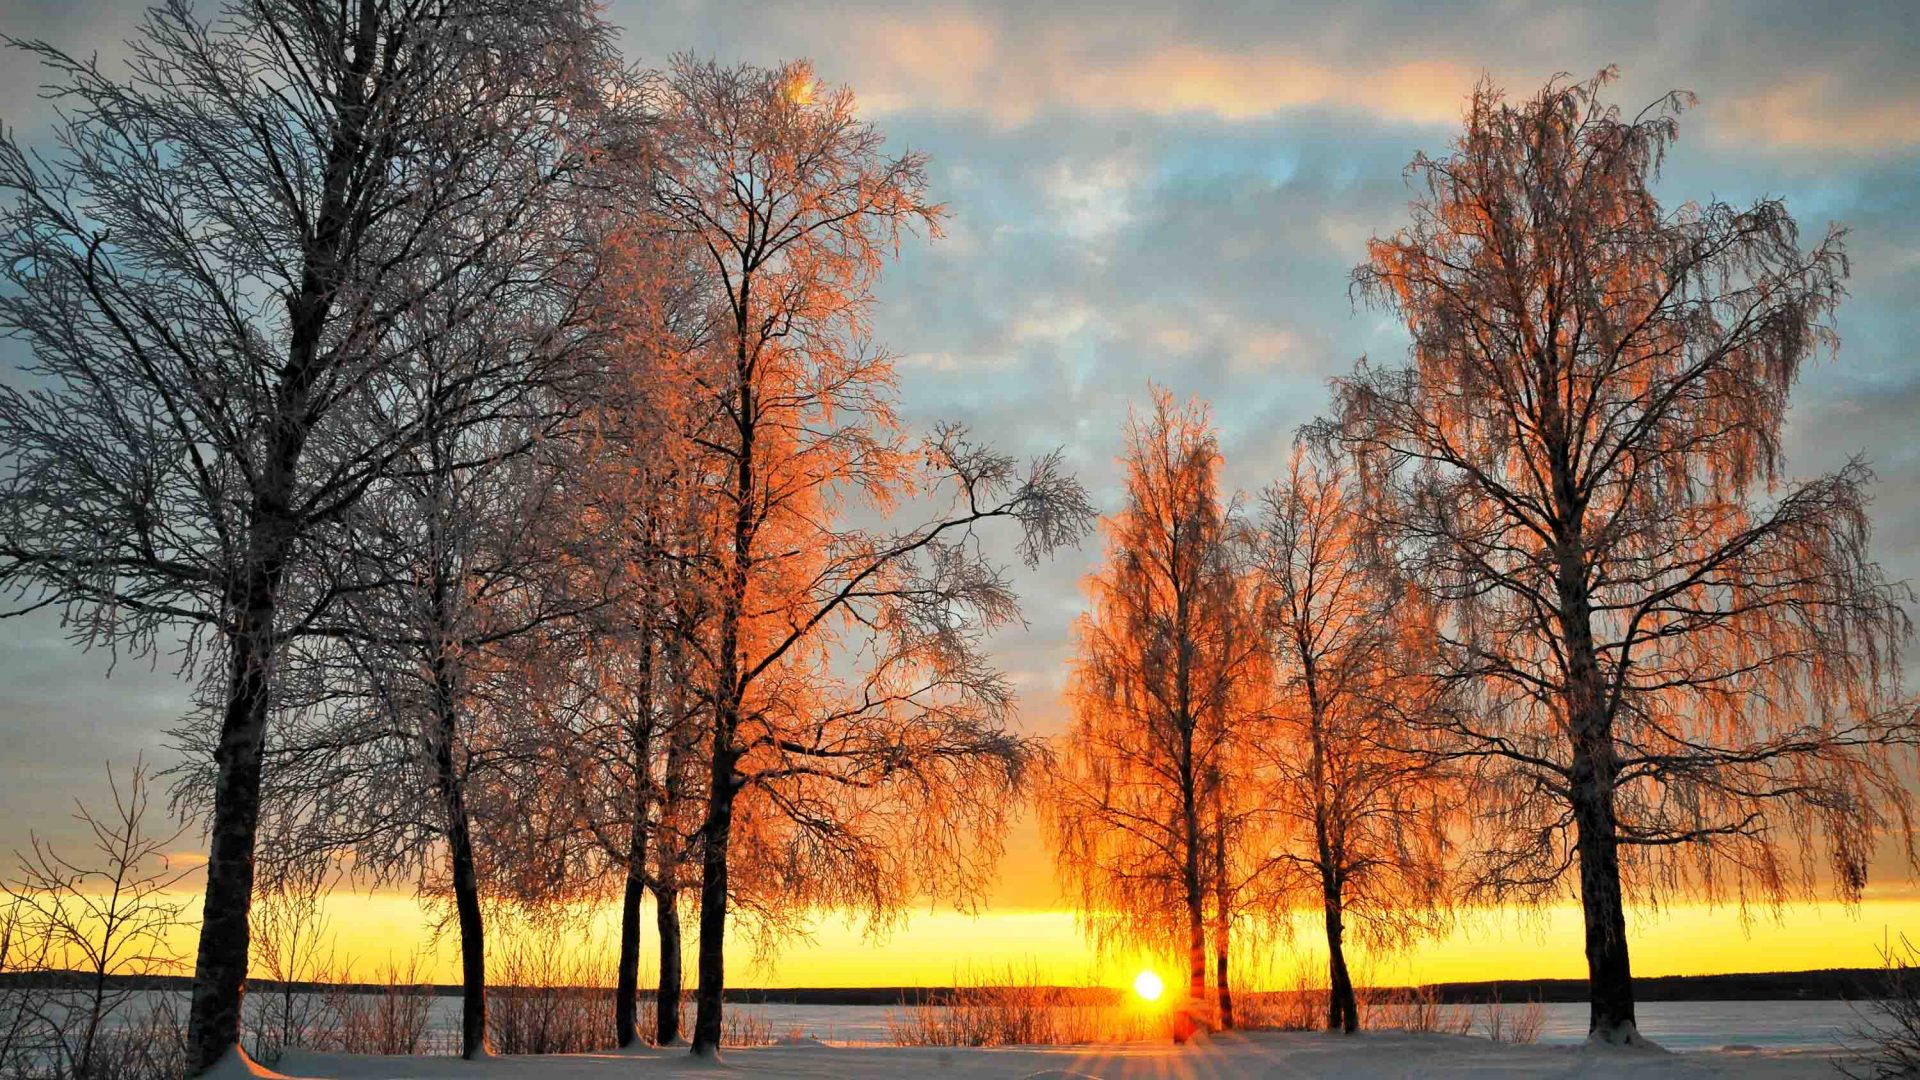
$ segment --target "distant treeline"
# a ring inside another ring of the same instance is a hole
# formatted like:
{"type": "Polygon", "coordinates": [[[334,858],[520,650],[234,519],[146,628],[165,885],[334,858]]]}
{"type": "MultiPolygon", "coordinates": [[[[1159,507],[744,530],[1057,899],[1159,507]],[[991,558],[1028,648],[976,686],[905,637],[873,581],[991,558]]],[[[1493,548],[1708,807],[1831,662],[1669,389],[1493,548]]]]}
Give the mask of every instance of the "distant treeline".
{"type": "MultiPolygon", "coordinates": [[[[1648,977],[1636,978],[1637,1001],[1861,1000],[1881,996],[1886,972],[1871,968],[1840,968],[1803,971],[1648,977]]],[[[849,987],[727,988],[727,1001],[735,1003],[870,1006],[935,1003],[956,992],[950,987],[849,987]]],[[[1443,1003],[1523,1002],[1580,1002],[1588,999],[1585,979],[1533,979],[1438,983],[1432,987],[1443,1003]]],[[[76,985],[92,978],[76,972],[0,973],[0,987],[76,985]]],[[[193,980],[184,976],[121,976],[108,979],[115,988],[188,992],[193,980]]],[[[1065,996],[1083,997],[1087,1003],[1110,1003],[1123,996],[1122,991],[1107,987],[1061,988],[1065,996]]],[[[390,988],[384,983],[346,984],[354,993],[384,993],[390,988]]],[[[333,983],[295,982],[298,992],[318,993],[337,988],[333,983]]],[[[271,980],[250,980],[249,989],[255,992],[279,991],[281,984],[271,980]]],[[[436,984],[431,989],[436,996],[460,996],[461,986],[436,984]]],[[[1378,993],[1408,989],[1404,987],[1374,987],[1362,991],[1378,993]]],[[[652,991],[641,989],[638,996],[651,1000],[652,991]]]]}

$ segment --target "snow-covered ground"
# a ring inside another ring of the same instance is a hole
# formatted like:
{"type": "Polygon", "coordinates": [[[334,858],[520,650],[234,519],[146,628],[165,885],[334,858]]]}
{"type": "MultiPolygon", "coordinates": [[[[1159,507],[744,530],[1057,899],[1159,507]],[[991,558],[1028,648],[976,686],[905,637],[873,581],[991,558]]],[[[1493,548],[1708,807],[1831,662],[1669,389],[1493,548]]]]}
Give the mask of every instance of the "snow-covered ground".
{"type": "MultiPolygon", "coordinates": [[[[1635,1006],[1641,1032],[1664,1047],[1676,1051],[1717,1050],[1727,1045],[1751,1045],[1769,1049],[1829,1049],[1842,1041],[1864,1018],[1851,1002],[1823,1000],[1640,1002],[1635,1006]]],[[[801,1005],[781,1003],[729,1004],[728,1013],[752,1016],[776,1036],[799,1034],[830,1043],[890,1043],[887,1013],[900,1013],[899,1007],[844,1005],[801,1005]]],[[[1542,1004],[1543,1025],[1539,1042],[1572,1046],[1584,1042],[1589,1023],[1589,1007],[1584,1001],[1542,1004]]],[[[460,1001],[453,997],[436,998],[430,1016],[430,1028],[448,1045],[458,1041],[460,1001]]],[[[1473,1007],[1477,1030],[1483,1030],[1481,1007],[1473,1007]]],[[[1525,1005],[1509,1001],[1507,1009],[1516,1014],[1525,1005]]]]}
{"type": "MultiPolygon", "coordinates": [[[[1373,1031],[1350,1037],[1320,1033],[1258,1032],[1224,1035],[1182,1047],[1160,1042],[1105,1046],[956,1049],[798,1045],[728,1051],[718,1063],[697,1061],[681,1050],[610,1054],[498,1058],[474,1062],[442,1057],[384,1057],[291,1053],[276,1066],[279,1075],[347,1080],[627,1080],[635,1078],[727,1075],[855,1080],[984,1080],[988,1078],[1135,1080],[1203,1080],[1394,1077],[1559,1077],[1591,1080],[1732,1077],[1777,1080],[1836,1076],[1829,1051],[1732,1049],[1684,1053],[1609,1048],[1498,1045],[1481,1038],[1373,1031]]],[[[245,1074],[238,1067],[223,1071],[236,1078],[245,1074]]]]}

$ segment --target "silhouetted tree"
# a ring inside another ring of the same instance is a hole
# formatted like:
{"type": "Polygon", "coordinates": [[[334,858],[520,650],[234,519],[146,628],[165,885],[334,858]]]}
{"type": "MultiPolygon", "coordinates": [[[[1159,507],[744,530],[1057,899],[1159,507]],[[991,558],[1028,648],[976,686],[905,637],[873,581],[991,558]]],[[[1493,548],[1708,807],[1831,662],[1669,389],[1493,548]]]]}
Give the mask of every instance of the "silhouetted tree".
{"type": "Polygon", "coordinates": [[[30,603],[62,606],[80,634],[142,651],[182,630],[224,667],[211,794],[210,854],[191,1018],[191,1068],[201,1072],[238,1044],[263,752],[277,662],[287,641],[324,613],[336,594],[313,569],[330,554],[319,537],[432,428],[427,416],[391,414],[413,342],[394,340],[395,322],[458,282],[467,303],[491,304],[523,282],[524,264],[494,257],[501,239],[542,229],[559,190],[598,141],[575,121],[598,110],[610,77],[606,31],[589,4],[542,0],[507,7],[464,0],[252,0],[205,20],[181,0],[149,9],[123,80],[41,43],[15,43],[47,64],[64,110],[53,135],[59,151],[44,160],[0,139],[0,260],[10,286],[0,304],[0,327],[30,342],[34,382],[0,390],[0,439],[7,447],[0,518],[0,576],[30,603]]]}
{"type": "Polygon", "coordinates": [[[850,92],[818,86],[808,66],[726,69],[681,58],[667,77],[649,233],[681,237],[704,256],[706,345],[687,355],[695,425],[671,449],[698,471],[701,499],[717,508],[699,585],[712,616],[693,640],[708,720],[702,754],[708,773],[701,845],[699,976],[693,1053],[711,1055],[721,1040],[725,936],[731,903],[747,897],[774,918],[813,906],[845,906],[885,917],[919,889],[977,890],[1033,748],[1004,728],[1011,694],[979,650],[982,635],[1017,615],[1013,594],[977,535],[983,523],[1008,518],[1021,528],[1020,552],[1031,563],[1084,530],[1085,497],[1051,455],[1023,470],[946,426],[916,444],[896,432],[891,358],[866,341],[870,289],[889,247],[914,225],[934,229],[940,209],[926,200],[921,155],[886,156],[880,131],[856,117],[850,92]],[[855,528],[842,517],[846,501],[929,509],[920,524],[901,530],[855,528]],[[730,878],[736,849],[754,872],[730,878]]]}
{"type": "Polygon", "coordinates": [[[1403,317],[1414,340],[1408,367],[1358,369],[1335,385],[1335,414],[1319,433],[1354,455],[1370,521],[1403,568],[1440,607],[1437,653],[1444,675],[1470,696],[1442,724],[1458,755],[1482,768],[1472,785],[1482,844],[1466,868],[1494,896],[1546,897],[1577,884],[1584,916],[1594,1040],[1637,1042],[1625,919],[1626,901],[1681,891],[1768,901],[1813,890],[1823,877],[1841,898],[1858,897],[1876,838],[1890,828],[1912,856],[1911,798],[1889,749],[1915,740],[1914,707],[1899,700],[1897,652],[1909,633],[1905,598],[1869,558],[1864,464],[1796,484],[1782,480],[1780,429],[1801,363],[1835,341],[1830,322],[1846,267],[1837,228],[1807,251],[1783,203],[1659,205],[1649,189],[1689,95],[1672,93],[1630,120],[1600,99],[1612,70],[1581,84],[1557,80],[1517,105],[1486,84],[1472,95],[1464,131],[1444,158],[1416,157],[1410,169],[1424,187],[1407,228],[1372,243],[1356,287],[1403,317]]]}
{"type": "Polygon", "coordinates": [[[1431,609],[1370,556],[1350,479],[1337,464],[1296,452],[1288,477],[1265,491],[1254,544],[1262,623],[1272,652],[1273,694],[1259,747],[1260,784],[1267,813],[1278,819],[1270,830],[1274,871],[1265,883],[1270,902],[1286,907],[1302,894],[1316,897],[1323,916],[1329,963],[1328,1028],[1354,1032],[1360,1024],[1359,1009],[1344,950],[1349,929],[1369,946],[1406,948],[1420,933],[1438,930],[1446,906],[1447,809],[1460,796],[1424,745],[1422,711],[1436,690],[1425,669],[1431,609]]]}

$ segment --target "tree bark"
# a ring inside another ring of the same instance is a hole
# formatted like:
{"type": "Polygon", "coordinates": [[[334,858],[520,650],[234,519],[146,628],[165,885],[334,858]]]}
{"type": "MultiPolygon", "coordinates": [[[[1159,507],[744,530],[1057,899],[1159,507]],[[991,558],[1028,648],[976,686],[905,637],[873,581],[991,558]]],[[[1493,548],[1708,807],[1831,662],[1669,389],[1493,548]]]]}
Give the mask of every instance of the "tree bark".
{"type": "Polygon", "coordinates": [[[637,1041],[637,1005],[641,907],[647,884],[647,861],[651,807],[651,746],[654,723],[652,685],[652,642],[650,636],[642,642],[630,739],[633,756],[631,802],[632,819],[626,856],[626,878],[622,903],[616,998],[616,1044],[624,1049],[637,1041]]]}
{"type": "Polygon", "coordinates": [[[1633,1044],[1641,1041],[1637,1028],[1612,799],[1611,783],[1602,785],[1594,775],[1579,775],[1578,769],[1573,787],[1586,953],[1589,972],[1590,1018],[1589,1038],[1612,1043],[1633,1044]]]}
{"type": "Polygon", "coordinates": [[[250,943],[250,916],[264,740],[269,704],[275,598],[281,567],[280,543],[269,541],[248,577],[236,630],[227,637],[230,659],[227,700],[215,753],[216,775],[205,897],[196,960],[188,1034],[188,1063],[191,1074],[203,1073],[239,1044],[241,1017],[250,943]]]}
{"type": "MultiPolygon", "coordinates": [[[[1188,997],[1190,1010],[1203,1009],[1206,998],[1206,941],[1204,927],[1204,897],[1199,856],[1200,839],[1194,787],[1190,768],[1183,780],[1185,784],[1185,864],[1183,871],[1188,927],[1188,997]]],[[[1203,1019],[1197,1015],[1193,1018],[1197,1021],[1203,1019]]]]}
{"type": "Polygon", "coordinates": [[[458,735],[457,718],[444,674],[435,670],[437,726],[434,750],[436,778],[446,819],[447,838],[462,961],[462,1058],[487,1057],[485,949],[484,928],[468,813],[465,804],[464,778],[456,769],[454,749],[458,735]]]}
{"type": "Polygon", "coordinates": [[[1344,953],[1344,929],[1342,900],[1337,886],[1328,885],[1323,897],[1323,912],[1329,959],[1329,991],[1327,1029],[1355,1033],[1359,1026],[1357,1000],[1344,953]]]}
{"type": "Polygon", "coordinates": [[[268,448],[250,509],[245,561],[231,599],[234,622],[226,637],[231,652],[226,701],[215,756],[216,774],[205,893],[187,1036],[188,1072],[197,1076],[239,1046],[241,1014],[250,945],[250,918],[264,741],[271,696],[270,668],[274,653],[279,588],[295,524],[292,514],[297,472],[310,431],[306,415],[312,390],[326,367],[319,347],[348,259],[353,177],[367,150],[366,80],[375,59],[380,13],[366,5],[341,87],[338,121],[331,129],[315,228],[303,251],[300,286],[287,301],[289,324],[288,357],[275,388],[268,448]]]}
{"type": "Polygon", "coordinates": [[[621,1049],[633,1045],[637,1039],[637,1006],[641,908],[646,889],[645,873],[641,868],[644,864],[646,840],[644,827],[636,821],[630,841],[624,893],[622,900],[615,1015],[616,1043],[621,1049]]]}
{"type": "Polygon", "coordinates": [[[696,1016],[691,1051],[698,1056],[712,1056],[717,1053],[721,1038],[724,989],[724,937],[728,895],[728,848],[735,790],[733,782],[734,761],[730,751],[716,751],[713,763],[708,811],[702,830],[702,881],[700,899],[696,1016]]]}
{"type": "Polygon", "coordinates": [[[695,761],[694,730],[685,698],[686,677],[679,637],[669,637],[667,644],[668,675],[673,689],[670,704],[674,726],[669,736],[660,817],[663,824],[661,841],[655,844],[657,871],[652,880],[659,945],[659,970],[656,993],[656,1046],[670,1046],[681,1038],[680,1007],[683,990],[682,930],[679,906],[681,866],[685,855],[680,827],[682,808],[686,803],[688,774],[695,761]]]}
{"type": "Polygon", "coordinates": [[[1231,918],[1228,856],[1226,839],[1227,829],[1224,807],[1223,779],[1216,774],[1213,778],[1215,829],[1215,929],[1216,987],[1219,1005],[1219,1025],[1224,1031],[1235,1028],[1234,1006],[1229,975],[1231,918]]]}
{"type": "Polygon", "coordinates": [[[639,899],[647,894],[647,883],[631,864],[626,871],[626,894],[620,898],[620,964],[612,1006],[612,1028],[616,1045],[629,1048],[639,1037],[639,899]]]}
{"type": "Polygon", "coordinates": [[[660,955],[656,999],[656,1045],[669,1046],[680,1038],[679,1013],[683,984],[681,927],[678,906],[678,889],[669,884],[662,884],[654,889],[660,955]]]}
{"type": "Polygon", "coordinates": [[[733,521],[727,585],[719,615],[719,699],[714,707],[707,810],[702,826],[702,877],[700,899],[696,1016],[691,1052],[698,1057],[716,1057],[721,1039],[724,996],[724,938],[729,887],[728,859],[738,758],[733,745],[751,672],[744,672],[740,650],[740,624],[746,610],[756,528],[754,500],[756,494],[755,449],[757,430],[753,361],[748,345],[753,276],[744,272],[734,307],[737,392],[734,420],[739,440],[733,479],[733,521]]]}
{"type": "Polygon", "coordinates": [[[1219,1025],[1224,1031],[1235,1028],[1234,1004],[1229,979],[1229,957],[1228,928],[1226,924],[1216,920],[1216,942],[1215,947],[1216,969],[1216,983],[1219,1002],[1219,1025]]]}
{"type": "Polygon", "coordinates": [[[1567,778],[1576,831],[1590,997],[1589,1039],[1627,1045],[1641,1042],[1636,1023],[1620,873],[1614,797],[1617,769],[1610,710],[1592,631],[1592,603],[1583,530],[1584,505],[1579,497],[1568,455],[1558,444],[1548,448],[1558,522],[1554,539],[1556,585],[1565,669],[1564,703],[1573,752],[1567,778]]]}

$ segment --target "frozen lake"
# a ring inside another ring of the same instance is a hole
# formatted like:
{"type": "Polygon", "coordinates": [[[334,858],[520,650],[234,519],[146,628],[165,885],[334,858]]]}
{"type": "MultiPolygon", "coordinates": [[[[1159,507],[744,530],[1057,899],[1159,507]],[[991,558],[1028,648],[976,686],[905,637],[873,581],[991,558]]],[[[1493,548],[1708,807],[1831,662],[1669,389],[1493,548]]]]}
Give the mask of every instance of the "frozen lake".
{"type": "MultiPolygon", "coordinates": [[[[1854,1003],[1827,1000],[1644,1002],[1637,1005],[1642,1033],[1675,1051],[1719,1050],[1730,1046],[1767,1050],[1814,1050],[1831,1048],[1850,1040],[1847,1034],[1861,1023],[1862,1014],[1854,1003]]],[[[727,1011],[757,1017],[776,1039],[795,1034],[831,1043],[888,1044],[887,1013],[902,1011],[898,1007],[850,1005],[746,1004],[730,1004],[727,1011]]],[[[1574,1045],[1585,1039],[1588,1007],[1583,1003],[1552,1003],[1543,1005],[1544,1023],[1540,1043],[1574,1045]]],[[[437,996],[431,1000],[427,1025],[432,1041],[449,1045],[457,1041],[461,1000],[454,996],[437,996]]],[[[180,1016],[185,1017],[184,997],[176,1005],[180,1016]]],[[[1476,1008],[1475,1034],[1480,1032],[1479,1012],[1476,1008]]],[[[686,1018],[691,1022],[692,1004],[689,999],[686,1018]]],[[[1510,1012],[1522,1007],[1509,1003],[1510,1012]]]]}
{"type": "MultiPolygon", "coordinates": [[[[1860,1020],[1853,1004],[1840,1001],[1792,1001],[1682,1002],[1648,1002],[1637,1005],[1642,1033],[1673,1051],[1719,1049],[1728,1046],[1748,1046],[1766,1049],[1810,1049],[1836,1046],[1860,1020]]],[[[730,1004],[727,1009],[763,1017],[777,1038],[794,1031],[828,1043],[888,1043],[887,1006],[802,1005],[771,1003],[766,1004],[730,1004]]],[[[1545,1025],[1540,1042],[1550,1044],[1574,1044],[1585,1040],[1589,1012],[1585,1003],[1552,1003],[1543,1005],[1545,1025]]],[[[433,1025],[450,1033],[458,1029],[459,999],[444,996],[434,1001],[433,1025]]]]}

